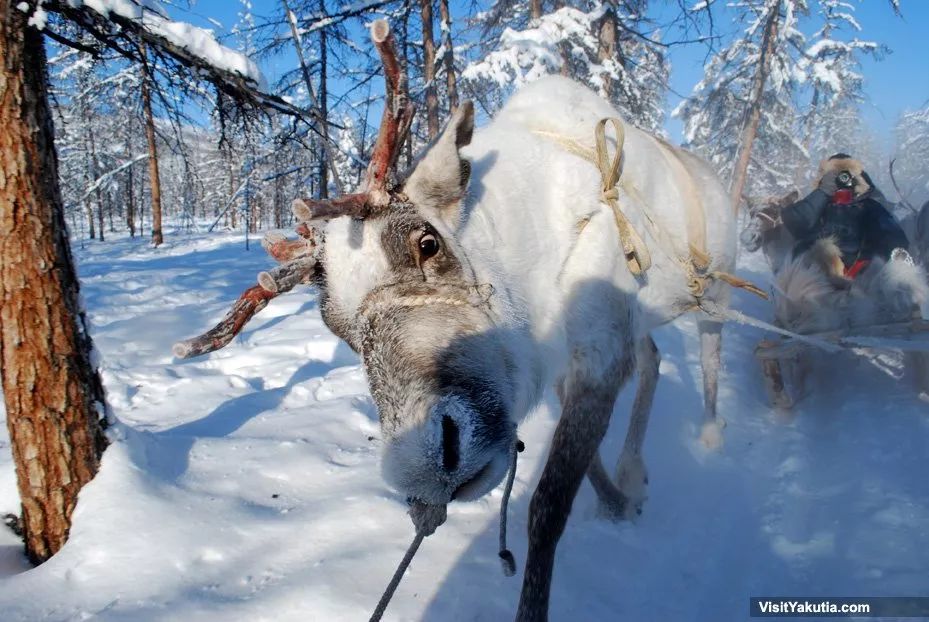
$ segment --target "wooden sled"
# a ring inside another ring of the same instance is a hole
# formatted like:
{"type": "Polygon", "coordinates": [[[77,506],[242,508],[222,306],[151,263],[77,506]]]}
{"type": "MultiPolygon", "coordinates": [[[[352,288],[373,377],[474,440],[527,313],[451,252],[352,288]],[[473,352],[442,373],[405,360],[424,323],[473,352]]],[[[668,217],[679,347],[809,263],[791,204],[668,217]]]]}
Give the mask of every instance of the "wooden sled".
{"type": "Polygon", "coordinates": [[[806,376],[804,356],[813,347],[836,352],[846,351],[859,355],[866,355],[888,351],[901,352],[907,355],[907,368],[916,367],[912,370],[919,375],[920,390],[927,391],[927,362],[929,358],[929,322],[920,318],[905,322],[866,326],[793,337],[763,340],[755,349],[755,355],[761,366],[766,392],[773,407],[788,410],[807,394],[803,381],[806,376]]]}

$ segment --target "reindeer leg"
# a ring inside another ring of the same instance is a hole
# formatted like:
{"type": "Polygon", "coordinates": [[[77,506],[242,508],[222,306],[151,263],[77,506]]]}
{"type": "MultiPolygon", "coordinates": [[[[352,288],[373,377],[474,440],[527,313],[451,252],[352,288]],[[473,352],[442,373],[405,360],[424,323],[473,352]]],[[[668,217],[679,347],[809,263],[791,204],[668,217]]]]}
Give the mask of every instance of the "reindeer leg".
{"type": "Polygon", "coordinates": [[[529,521],[529,549],[518,611],[516,619],[522,622],[536,622],[546,620],[554,559],[557,543],[564,529],[576,492],[607,429],[615,400],[620,388],[631,374],[633,366],[631,347],[623,348],[624,353],[608,362],[604,371],[600,358],[603,353],[596,345],[590,345],[590,356],[598,361],[587,361],[584,353],[576,354],[570,370],[562,385],[563,413],[555,431],[548,459],[530,504],[529,521]]]}
{"type": "Polygon", "coordinates": [[[717,404],[718,380],[721,363],[721,340],[723,323],[706,319],[698,321],[698,328],[701,350],[700,355],[703,380],[704,416],[700,437],[701,442],[709,449],[719,449],[723,443],[722,430],[726,422],[717,416],[717,404]]]}
{"type": "Polygon", "coordinates": [[[602,516],[614,520],[620,520],[626,517],[629,500],[613,481],[603,465],[599,451],[595,451],[587,472],[587,476],[597,496],[599,505],[599,512],[602,516]]]}
{"type": "Polygon", "coordinates": [[[639,376],[637,391],[633,405],[624,446],[617,464],[616,480],[620,494],[628,501],[620,518],[630,519],[642,512],[642,507],[647,496],[646,491],[648,480],[647,472],[642,456],[642,448],[659,376],[660,354],[651,336],[647,336],[637,343],[637,369],[639,376]]]}
{"type": "MultiPolygon", "coordinates": [[[[601,513],[611,518],[618,518],[624,516],[627,503],[627,499],[614,484],[602,463],[599,451],[595,451],[588,467],[587,476],[598,498],[601,513]]],[[[562,376],[555,383],[555,391],[563,411],[565,407],[565,380],[562,376]]]]}
{"type": "Polygon", "coordinates": [[[642,458],[642,448],[659,375],[660,355],[652,338],[648,336],[637,342],[636,355],[636,370],[638,374],[638,383],[624,446],[616,468],[616,485],[607,473],[602,463],[599,451],[594,453],[587,475],[598,497],[601,515],[614,520],[629,520],[640,514],[645,500],[648,480],[646,467],[642,458]]]}
{"type": "Polygon", "coordinates": [[[929,353],[925,352],[909,351],[904,353],[904,374],[909,377],[921,397],[929,395],[929,353]]]}

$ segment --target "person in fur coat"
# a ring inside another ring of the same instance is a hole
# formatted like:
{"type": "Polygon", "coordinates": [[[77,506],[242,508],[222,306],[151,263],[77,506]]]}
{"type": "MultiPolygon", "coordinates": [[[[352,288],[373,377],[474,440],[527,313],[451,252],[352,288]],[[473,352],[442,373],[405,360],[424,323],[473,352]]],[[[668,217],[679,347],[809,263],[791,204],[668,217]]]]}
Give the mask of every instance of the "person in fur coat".
{"type": "Polygon", "coordinates": [[[809,195],[784,209],[782,215],[784,225],[798,242],[794,252],[794,257],[811,248],[817,240],[831,238],[840,250],[846,276],[854,277],[876,258],[887,260],[895,249],[907,250],[908,242],[905,233],[887,207],[883,195],[873,184],[860,162],[843,153],[839,153],[820,163],[817,187],[809,195]]]}
{"type": "Polygon", "coordinates": [[[786,228],[797,241],[792,254],[775,276],[775,316],[778,324],[800,333],[811,333],[872,324],[904,321],[917,315],[929,319],[929,286],[925,272],[909,257],[907,237],[859,162],[844,154],[837,154],[822,162],[816,188],[806,197],[783,209],[781,217],[786,228]]]}

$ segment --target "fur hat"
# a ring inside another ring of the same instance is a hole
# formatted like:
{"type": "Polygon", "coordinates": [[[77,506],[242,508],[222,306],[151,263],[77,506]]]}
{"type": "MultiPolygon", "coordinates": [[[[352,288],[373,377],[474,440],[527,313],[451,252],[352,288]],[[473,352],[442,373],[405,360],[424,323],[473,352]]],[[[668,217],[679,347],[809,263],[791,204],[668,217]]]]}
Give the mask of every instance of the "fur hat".
{"type": "Polygon", "coordinates": [[[867,175],[861,162],[844,153],[838,153],[824,160],[820,163],[818,173],[814,183],[814,188],[818,187],[825,175],[829,173],[838,173],[842,171],[847,171],[852,174],[855,180],[855,184],[852,190],[856,196],[861,196],[871,190],[870,178],[867,175]]]}

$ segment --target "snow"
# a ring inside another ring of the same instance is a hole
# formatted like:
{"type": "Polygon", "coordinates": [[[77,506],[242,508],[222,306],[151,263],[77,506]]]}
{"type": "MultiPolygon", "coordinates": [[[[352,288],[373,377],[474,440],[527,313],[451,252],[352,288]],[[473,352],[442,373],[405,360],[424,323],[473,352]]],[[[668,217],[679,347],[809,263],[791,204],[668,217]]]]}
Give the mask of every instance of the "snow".
{"type": "MultiPolygon", "coordinates": [[[[358,359],[321,322],[315,292],[305,287],[272,301],[233,343],[217,353],[187,362],[171,359],[170,345],[211,326],[270,261],[260,250],[245,251],[241,236],[167,233],[168,244],[154,251],[145,240],[117,239],[76,249],[83,291],[113,413],[120,420],[98,475],[81,493],[69,544],[47,564],[27,571],[14,535],[0,527],[0,609],[4,622],[47,620],[360,620],[368,617],[413,535],[402,497],[384,484],[379,474],[379,427],[358,359]]],[[[915,595],[923,593],[929,564],[929,488],[925,484],[929,421],[924,403],[907,387],[865,362],[829,360],[813,394],[790,421],[768,410],[752,351],[761,335],[749,328],[730,325],[725,334],[719,412],[728,421],[722,452],[706,453],[695,440],[702,410],[695,320],[690,316],[655,334],[662,356],[661,375],[645,451],[651,486],[643,515],[634,523],[615,524],[597,517],[593,492],[584,483],[556,557],[551,620],[742,620],[751,595],[915,595]]],[[[522,578],[503,578],[496,552],[499,488],[484,500],[451,506],[448,522],[423,544],[387,612],[387,620],[512,620],[522,578]]],[[[510,545],[520,565],[526,558],[527,507],[554,426],[556,399],[552,394],[519,430],[527,450],[521,455],[510,513],[510,545]]],[[[19,511],[5,425],[0,433],[0,513],[19,511]]],[[[603,449],[605,460],[616,461],[632,397],[627,390],[620,400],[603,449]]],[[[766,283],[760,256],[744,256],[740,274],[766,283]]],[[[766,303],[735,294],[739,309],[766,318],[766,303]]]]}
{"type": "MultiPolygon", "coordinates": [[[[45,0],[38,0],[32,14],[27,23],[30,26],[35,28],[40,31],[44,29],[47,24],[48,14],[43,5],[45,0]]],[[[25,2],[21,2],[17,5],[17,9],[23,12],[28,12],[30,9],[30,5],[25,2]]]]}
{"type": "Polygon", "coordinates": [[[72,7],[86,6],[104,17],[108,17],[112,14],[137,22],[146,30],[189,52],[217,69],[236,73],[253,82],[260,88],[264,89],[267,85],[263,75],[257,65],[245,55],[230,49],[218,43],[212,31],[186,23],[169,19],[158,5],[150,0],[67,0],[72,7]]]}
{"type": "MultiPolygon", "coordinates": [[[[462,81],[475,83],[498,93],[508,93],[547,75],[564,71],[573,78],[591,87],[603,97],[607,97],[606,77],[612,85],[611,99],[626,121],[657,134],[663,133],[664,101],[669,66],[666,57],[658,51],[658,47],[639,37],[620,37],[617,43],[619,47],[615,58],[600,59],[600,44],[596,32],[608,6],[600,3],[587,12],[571,7],[562,7],[535,20],[522,30],[504,27],[493,50],[468,63],[461,73],[462,81]]],[[[630,28],[645,28],[635,15],[622,13],[616,17],[630,28]]],[[[660,30],[651,33],[660,39],[660,30]]]]}

